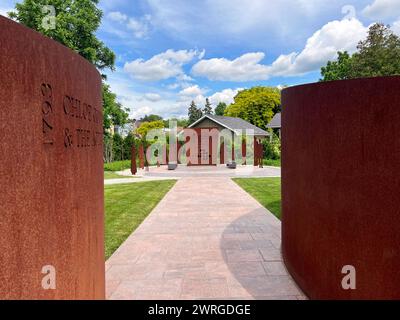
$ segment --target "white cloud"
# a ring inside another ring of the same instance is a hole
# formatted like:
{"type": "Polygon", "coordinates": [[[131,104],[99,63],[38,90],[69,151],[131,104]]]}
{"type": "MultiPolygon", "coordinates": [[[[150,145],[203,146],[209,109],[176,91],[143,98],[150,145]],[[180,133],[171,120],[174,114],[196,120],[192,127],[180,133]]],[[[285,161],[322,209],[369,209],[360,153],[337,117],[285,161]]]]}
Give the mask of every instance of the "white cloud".
{"type": "Polygon", "coordinates": [[[185,74],[182,74],[177,77],[177,78],[183,86],[184,82],[185,83],[192,81],[193,81],[195,80],[191,77],[185,74]]]}
{"type": "Polygon", "coordinates": [[[140,39],[145,38],[147,37],[150,31],[151,20],[151,16],[150,15],[146,15],[140,19],[130,18],[127,25],[127,28],[133,32],[135,37],[140,39]]]}
{"type": "Polygon", "coordinates": [[[193,97],[198,96],[204,94],[206,90],[202,89],[197,85],[193,85],[193,86],[188,87],[184,89],[179,92],[179,95],[186,97],[193,97]]]}
{"type": "Polygon", "coordinates": [[[134,119],[139,119],[143,117],[152,113],[152,108],[148,106],[144,106],[137,109],[132,110],[130,116],[134,119]]]}
{"type": "Polygon", "coordinates": [[[145,15],[139,18],[128,17],[127,15],[122,13],[118,11],[113,11],[106,16],[112,21],[121,24],[125,25],[126,29],[133,33],[134,37],[140,39],[147,38],[150,32],[151,26],[151,15],[145,15]]]}
{"type": "Polygon", "coordinates": [[[282,46],[286,48],[293,44],[298,45],[323,21],[330,21],[335,16],[340,15],[341,6],[349,4],[349,0],[281,0],[277,1],[257,0],[246,0],[244,5],[243,0],[207,0],[199,1],[177,0],[145,0],[149,11],[152,15],[154,24],[158,29],[166,31],[170,36],[194,45],[204,46],[208,44],[211,36],[215,43],[224,43],[228,42],[241,46],[249,44],[253,47],[256,42],[258,50],[267,50],[272,43],[275,47],[282,46]]]}
{"type": "MultiPolygon", "coordinates": [[[[183,90],[179,93],[180,97],[180,101],[175,105],[176,108],[181,110],[181,115],[186,115],[188,107],[193,100],[199,108],[203,108],[206,102],[207,97],[205,94],[207,90],[199,88],[196,86],[191,86],[187,91],[183,90]],[[185,92],[185,94],[182,93],[185,92]]],[[[224,102],[229,105],[234,102],[234,98],[239,91],[243,89],[239,88],[237,89],[225,89],[221,91],[217,92],[212,95],[208,97],[211,104],[214,109],[219,102],[224,102]]]]}
{"type": "Polygon", "coordinates": [[[323,65],[329,60],[335,59],[338,51],[345,51],[354,52],[359,41],[365,38],[367,34],[368,28],[363,25],[358,19],[345,19],[340,21],[333,21],[328,23],[315,33],[308,39],[304,49],[299,53],[294,52],[287,55],[282,55],[278,57],[272,65],[268,73],[275,76],[288,76],[299,75],[319,69],[323,65]]]}
{"type": "Polygon", "coordinates": [[[180,84],[178,83],[174,83],[167,85],[167,88],[171,90],[174,90],[180,87],[180,84]]]}
{"type": "Polygon", "coordinates": [[[392,28],[393,32],[399,36],[400,36],[400,20],[399,20],[395,22],[394,22],[392,26],[392,28]]]}
{"type": "Polygon", "coordinates": [[[362,13],[366,16],[371,19],[375,19],[379,20],[383,19],[398,18],[400,14],[400,1],[398,0],[374,0],[374,2],[363,9],[362,13]]]}
{"type": "Polygon", "coordinates": [[[5,16],[3,17],[8,17],[8,14],[7,13],[14,10],[12,9],[14,8],[6,8],[0,7],[0,15],[5,16]]]}
{"type": "Polygon", "coordinates": [[[195,50],[182,50],[176,51],[169,49],[167,51],[154,56],[148,60],[138,59],[131,62],[127,62],[124,67],[125,72],[129,73],[134,78],[141,81],[157,81],[172,78],[179,78],[184,77],[184,73],[182,67],[200,54],[195,50]]]}
{"type": "Polygon", "coordinates": [[[259,63],[265,58],[265,54],[261,52],[256,52],[254,53],[247,53],[233,60],[229,60],[224,58],[215,58],[207,60],[202,60],[193,66],[192,71],[193,75],[206,77],[211,80],[232,81],[266,80],[268,77],[268,67],[259,63]]]}
{"type": "Polygon", "coordinates": [[[245,81],[266,80],[273,76],[293,76],[303,74],[317,70],[329,60],[335,59],[337,51],[345,51],[354,52],[359,41],[366,37],[368,29],[358,19],[344,19],[340,21],[331,21],[318,30],[308,39],[304,48],[300,53],[296,52],[281,55],[270,65],[260,64],[265,55],[261,52],[245,54],[238,58],[233,60],[229,60],[224,58],[204,60],[199,61],[192,69],[194,75],[206,77],[211,80],[232,81],[245,81]]]}
{"type": "Polygon", "coordinates": [[[156,102],[161,100],[161,95],[160,95],[156,93],[146,93],[144,96],[145,99],[152,102],[156,102]]]}
{"type": "Polygon", "coordinates": [[[108,13],[107,17],[111,20],[117,22],[122,23],[127,21],[128,20],[128,16],[126,14],[122,14],[122,13],[117,11],[113,11],[113,12],[108,13]]]}
{"type": "Polygon", "coordinates": [[[147,114],[157,114],[167,119],[173,117],[178,117],[187,116],[187,110],[191,100],[189,102],[180,100],[177,94],[165,89],[165,90],[160,89],[160,85],[152,85],[148,83],[135,82],[130,79],[129,75],[125,73],[119,68],[117,68],[116,72],[107,72],[108,82],[110,85],[113,92],[117,93],[118,101],[125,107],[130,108],[130,119],[137,119],[142,117],[147,114]],[[156,98],[156,94],[162,98],[156,102],[145,98],[156,98]]]}
{"type": "Polygon", "coordinates": [[[197,96],[190,100],[190,102],[188,99],[186,103],[186,104],[188,107],[191,101],[192,99],[195,102],[198,107],[203,108],[205,104],[206,100],[206,97],[203,95],[197,95],[197,96]]]}
{"type": "Polygon", "coordinates": [[[217,92],[209,97],[210,101],[213,105],[217,105],[218,103],[223,102],[229,105],[230,104],[234,102],[234,98],[241,89],[242,91],[242,88],[238,88],[240,89],[225,89],[219,92],[217,92]]]}

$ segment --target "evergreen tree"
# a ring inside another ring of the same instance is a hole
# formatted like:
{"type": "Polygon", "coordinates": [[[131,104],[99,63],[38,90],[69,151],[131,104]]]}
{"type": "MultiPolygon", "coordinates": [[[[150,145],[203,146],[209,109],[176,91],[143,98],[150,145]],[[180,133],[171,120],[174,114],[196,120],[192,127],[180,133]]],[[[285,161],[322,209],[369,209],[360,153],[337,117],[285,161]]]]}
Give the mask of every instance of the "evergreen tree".
{"type": "Polygon", "coordinates": [[[203,116],[201,109],[199,109],[196,105],[194,101],[192,101],[190,106],[188,110],[188,125],[190,125],[195,122],[203,116]]]}
{"type": "Polygon", "coordinates": [[[226,108],[227,108],[227,104],[223,102],[220,102],[215,109],[215,115],[222,116],[223,116],[226,108]]]}
{"type": "Polygon", "coordinates": [[[206,102],[205,106],[203,110],[203,114],[206,115],[211,115],[213,114],[213,110],[210,102],[208,98],[206,98],[206,102]]]}

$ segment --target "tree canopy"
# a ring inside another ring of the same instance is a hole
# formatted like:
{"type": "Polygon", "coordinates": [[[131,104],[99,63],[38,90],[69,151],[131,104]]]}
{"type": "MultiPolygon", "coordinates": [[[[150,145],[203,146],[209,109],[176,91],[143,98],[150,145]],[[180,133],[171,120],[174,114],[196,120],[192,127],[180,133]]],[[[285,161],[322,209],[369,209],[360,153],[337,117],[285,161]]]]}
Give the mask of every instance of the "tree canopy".
{"type": "Polygon", "coordinates": [[[335,61],[328,61],[327,65],[321,68],[321,74],[323,77],[323,81],[342,80],[348,79],[350,74],[351,66],[351,56],[346,52],[338,52],[338,59],[335,61]]]}
{"type": "Polygon", "coordinates": [[[265,130],[267,125],[270,122],[275,113],[279,112],[281,107],[280,89],[273,87],[263,87],[260,86],[240,91],[234,98],[234,103],[228,106],[225,111],[225,116],[237,117],[241,118],[265,130]]]}
{"type": "Polygon", "coordinates": [[[142,123],[139,128],[136,129],[136,133],[143,139],[145,139],[149,131],[155,129],[160,129],[164,128],[164,122],[160,120],[157,121],[147,122],[142,123]]]}
{"type": "MultiPolygon", "coordinates": [[[[105,46],[105,44],[97,38],[96,32],[100,25],[103,13],[97,6],[99,1],[97,0],[23,0],[22,2],[15,5],[15,11],[10,12],[9,16],[22,24],[39,32],[66,46],[75,51],[94,65],[100,70],[109,69],[114,70],[115,59],[115,55],[112,50],[105,46]],[[46,28],[42,20],[50,15],[47,10],[43,10],[44,6],[52,5],[55,10],[55,14],[56,22],[53,28],[46,28]]],[[[105,131],[113,125],[122,125],[127,122],[129,109],[124,109],[118,101],[116,96],[104,81],[102,90],[103,100],[104,127],[105,131]]]]}
{"type": "Polygon", "coordinates": [[[227,108],[227,104],[223,102],[219,102],[217,106],[214,111],[216,115],[221,116],[223,116],[226,108],[227,108]]]}
{"type": "Polygon", "coordinates": [[[32,29],[36,30],[74,50],[93,64],[100,70],[107,68],[114,69],[115,55],[103,42],[98,39],[95,33],[100,26],[103,12],[97,6],[99,0],[26,0],[16,4],[15,11],[9,13],[10,17],[32,29]],[[42,20],[50,14],[41,8],[46,5],[51,5],[55,8],[56,20],[55,28],[44,28],[42,20]]]}
{"type": "Polygon", "coordinates": [[[166,128],[169,127],[169,122],[171,121],[175,121],[177,122],[177,126],[180,127],[187,127],[188,125],[188,120],[186,119],[170,118],[172,119],[168,119],[164,120],[164,125],[166,128]]]}
{"type": "Polygon", "coordinates": [[[109,85],[103,83],[102,91],[103,103],[103,113],[104,115],[103,120],[103,124],[104,128],[108,129],[113,125],[122,126],[128,122],[128,115],[129,109],[124,109],[120,103],[116,100],[116,94],[111,91],[109,85]]]}
{"type": "Polygon", "coordinates": [[[396,75],[400,75],[400,38],[394,34],[390,27],[380,23],[376,23],[369,28],[367,39],[359,42],[356,52],[351,56],[346,52],[338,52],[338,57],[336,61],[329,61],[326,66],[321,68],[322,81],[341,80],[357,78],[396,75]]]}
{"type": "Polygon", "coordinates": [[[142,122],[151,122],[163,120],[163,118],[161,116],[153,114],[149,114],[151,115],[146,115],[139,120],[142,122]]]}

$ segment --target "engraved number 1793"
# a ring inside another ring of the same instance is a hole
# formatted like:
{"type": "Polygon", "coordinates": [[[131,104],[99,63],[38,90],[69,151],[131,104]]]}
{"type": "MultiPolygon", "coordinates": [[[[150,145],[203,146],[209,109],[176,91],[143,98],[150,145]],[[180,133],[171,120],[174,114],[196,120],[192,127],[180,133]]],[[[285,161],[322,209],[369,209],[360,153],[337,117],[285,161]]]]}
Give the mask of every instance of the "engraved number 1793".
{"type": "Polygon", "coordinates": [[[43,83],[41,86],[42,100],[42,123],[43,139],[43,143],[52,145],[54,142],[52,135],[53,127],[52,123],[53,103],[53,94],[51,85],[43,83]]]}

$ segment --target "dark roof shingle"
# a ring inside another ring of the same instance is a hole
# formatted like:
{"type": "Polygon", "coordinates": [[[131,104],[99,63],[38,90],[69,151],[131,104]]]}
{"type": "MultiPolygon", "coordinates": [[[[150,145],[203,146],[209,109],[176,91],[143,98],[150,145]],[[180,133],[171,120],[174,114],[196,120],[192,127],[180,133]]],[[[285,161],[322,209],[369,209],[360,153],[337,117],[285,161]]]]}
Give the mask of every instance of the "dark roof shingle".
{"type": "Polygon", "coordinates": [[[267,128],[281,128],[281,113],[277,113],[270,122],[267,126],[267,128]]]}
{"type": "Polygon", "coordinates": [[[191,126],[195,125],[200,122],[206,117],[207,117],[216,122],[231,130],[254,130],[254,135],[261,136],[269,136],[270,134],[264,130],[240,118],[229,117],[225,116],[207,115],[201,119],[197,122],[191,126]]]}

